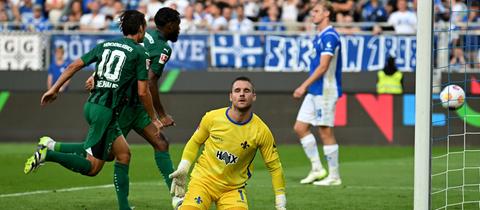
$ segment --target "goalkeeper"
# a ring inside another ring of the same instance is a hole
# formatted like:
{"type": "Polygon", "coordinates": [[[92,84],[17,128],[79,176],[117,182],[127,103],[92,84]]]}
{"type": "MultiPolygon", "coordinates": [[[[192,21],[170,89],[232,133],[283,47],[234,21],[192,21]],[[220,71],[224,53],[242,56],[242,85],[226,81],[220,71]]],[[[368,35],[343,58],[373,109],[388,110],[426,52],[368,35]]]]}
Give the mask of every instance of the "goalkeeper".
{"type": "Polygon", "coordinates": [[[272,177],[272,183],[275,196],[275,209],[286,209],[285,182],[281,164],[273,136],[266,124],[256,115],[252,111],[252,105],[256,98],[254,86],[248,77],[238,77],[233,81],[230,96],[231,106],[207,112],[203,117],[197,129],[184,148],[182,159],[178,166],[177,170],[169,176],[173,178],[171,192],[180,197],[185,196],[183,203],[180,207],[181,210],[208,209],[213,201],[218,209],[232,209],[241,210],[248,209],[248,205],[245,187],[247,180],[251,177],[253,167],[252,163],[258,148],[272,177]],[[192,172],[187,192],[185,195],[185,187],[187,175],[201,145],[205,145],[202,153],[197,160],[192,172]]]}

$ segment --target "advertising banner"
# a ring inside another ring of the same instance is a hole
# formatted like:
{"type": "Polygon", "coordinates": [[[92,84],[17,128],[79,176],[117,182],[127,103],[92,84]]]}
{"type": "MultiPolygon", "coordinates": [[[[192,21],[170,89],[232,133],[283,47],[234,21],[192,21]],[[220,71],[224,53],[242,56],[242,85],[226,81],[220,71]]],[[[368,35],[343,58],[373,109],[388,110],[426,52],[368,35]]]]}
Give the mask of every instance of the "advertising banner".
{"type": "Polygon", "coordinates": [[[43,46],[45,42],[40,34],[29,34],[23,33],[19,34],[11,33],[1,34],[0,45],[0,56],[1,60],[0,65],[0,70],[20,71],[29,70],[37,71],[39,70],[43,70],[44,66],[43,51],[44,53],[44,46],[43,46]]]}

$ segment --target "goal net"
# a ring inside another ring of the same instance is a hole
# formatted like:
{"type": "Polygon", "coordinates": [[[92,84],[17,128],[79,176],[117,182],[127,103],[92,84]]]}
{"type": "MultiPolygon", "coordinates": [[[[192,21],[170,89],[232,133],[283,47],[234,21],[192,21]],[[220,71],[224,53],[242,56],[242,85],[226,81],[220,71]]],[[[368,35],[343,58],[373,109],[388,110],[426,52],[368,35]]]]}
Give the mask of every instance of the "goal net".
{"type": "Polygon", "coordinates": [[[415,209],[480,209],[480,99],[476,94],[480,94],[480,79],[479,69],[480,29],[479,0],[421,0],[418,9],[419,29],[417,33],[418,52],[416,78],[416,112],[417,122],[415,134],[415,209]],[[454,84],[462,87],[466,93],[465,105],[456,110],[444,109],[438,95],[439,91],[448,85],[454,84]],[[426,29],[421,26],[431,26],[426,29]],[[432,22],[427,23],[425,18],[432,22]]]}

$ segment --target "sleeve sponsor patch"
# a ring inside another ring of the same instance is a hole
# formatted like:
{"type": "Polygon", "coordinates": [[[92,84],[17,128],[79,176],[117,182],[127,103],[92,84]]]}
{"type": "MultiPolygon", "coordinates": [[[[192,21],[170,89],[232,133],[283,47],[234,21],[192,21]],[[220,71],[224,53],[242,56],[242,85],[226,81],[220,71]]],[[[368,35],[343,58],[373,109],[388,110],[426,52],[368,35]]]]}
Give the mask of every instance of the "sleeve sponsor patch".
{"type": "Polygon", "coordinates": [[[163,53],[160,55],[159,63],[161,64],[165,64],[166,63],[168,59],[168,55],[163,53]]]}

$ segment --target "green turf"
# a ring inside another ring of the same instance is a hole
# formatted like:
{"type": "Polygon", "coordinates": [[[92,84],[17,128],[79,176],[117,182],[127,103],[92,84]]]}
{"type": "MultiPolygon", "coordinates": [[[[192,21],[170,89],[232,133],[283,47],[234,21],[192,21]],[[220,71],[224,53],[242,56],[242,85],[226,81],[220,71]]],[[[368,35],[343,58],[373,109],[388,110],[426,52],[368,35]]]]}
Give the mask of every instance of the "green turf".
{"type": "MultiPolygon", "coordinates": [[[[279,150],[287,183],[287,191],[288,209],[402,209],[412,209],[413,203],[413,147],[375,147],[341,146],[340,151],[341,170],[343,185],[336,187],[322,187],[307,185],[300,185],[298,181],[305,176],[309,169],[309,164],[302,150],[300,145],[279,145],[279,150]]],[[[0,144],[0,209],[116,209],[116,199],[113,186],[109,186],[112,182],[113,164],[106,164],[102,172],[96,177],[85,177],[66,170],[57,164],[49,163],[41,168],[35,174],[23,175],[24,160],[34,151],[34,144],[0,144]],[[3,197],[7,194],[29,192],[34,191],[48,191],[43,193],[10,197],[3,197]],[[93,188],[64,191],[66,189],[93,186],[93,188]]],[[[132,145],[132,159],[130,169],[130,202],[138,209],[171,209],[169,195],[166,187],[155,165],[152,150],[149,145],[132,145]]],[[[252,179],[248,182],[247,195],[250,208],[255,210],[274,209],[274,198],[271,186],[271,179],[263,164],[261,155],[257,155],[255,162],[255,168],[252,179]]],[[[171,145],[171,155],[176,165],[178,163],[183,145],[171,145]]]]}

